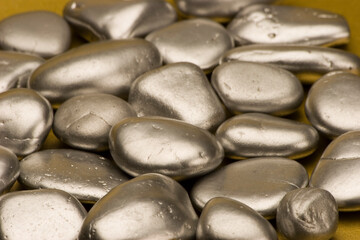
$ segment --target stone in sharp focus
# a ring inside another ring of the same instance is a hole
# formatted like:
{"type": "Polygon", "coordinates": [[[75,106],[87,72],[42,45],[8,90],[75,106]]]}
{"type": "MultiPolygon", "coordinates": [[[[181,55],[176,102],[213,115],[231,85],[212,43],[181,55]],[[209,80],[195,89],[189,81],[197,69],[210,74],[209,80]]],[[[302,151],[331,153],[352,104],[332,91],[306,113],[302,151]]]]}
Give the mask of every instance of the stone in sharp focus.
{"type": "Polygon", "coordinates": [[[17,157],[13,152],[8,149],[4,147],[0,146],[0,194],[4,193],[5,192],[11,188],[11,187],[17,179],[20,173],[20,170],[19,161],[17,157]]]}

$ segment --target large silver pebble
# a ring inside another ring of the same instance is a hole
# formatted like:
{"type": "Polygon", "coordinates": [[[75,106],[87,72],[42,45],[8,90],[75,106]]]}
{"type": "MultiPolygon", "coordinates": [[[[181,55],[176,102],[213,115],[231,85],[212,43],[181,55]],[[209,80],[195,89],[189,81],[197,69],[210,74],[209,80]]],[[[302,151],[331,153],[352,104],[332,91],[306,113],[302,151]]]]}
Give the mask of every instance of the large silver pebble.
{"type": "Polygon", "coordinates": [[[295,159],[304,157],[313,153],[316,149],[319,138],[318,132],[310,125],[292,120],[259,113],[248,113],[236,116],[229,119],[220,125],[216,132],[216,136],[224,148],[226,155],[232,158],[243,158],[267,156],[280,157],[287,157],[295,159]]]}
{"type": "Polygon", "coordinates": [[[37,91],[48,99],[55,106],[74,96],[90,93],[105,93],[112,94],[127,99],[131,83],[140,75],[154,68],[161,66],[161,58],[160,54],[154,45],[147,41],[140,39],[132,39],[130,40],[120,40],[104,41],[82,45],[54,58],[50,59],[37,69],[33,73],[28,83],[28,87],[37,91]]]}
{"type": "Polygon", "coordinates": [[[184,188],[178,183],[170,178],[159,174],[145,174],[118,186],[95,204],[89,212],[83,223],[79,237],[79,240],[96,239],[100,240],[125,239],[155,239],[159,240],[166,239],[193,239],[195,236],[198,218],[192,206],[188,195],[184,188]]]}
{"type": "Polygon", "coordinates": [[[20,88],[15,89],[11,89],[0,94],[0,145],[7,147],[17,155],[24,156],[40,149],[50,130],[53,120],[53,111],[49,102],[35,91],[30,89],[20,88]]]}
{"type": "Polygon", "coordinates": [[[118,123],[111,129],[109,142],[111,154],[114,160],[119,167],[130,175],[135,176],[146,173],[155,172],[169,176],[178,180],[200,175],[207,173],[219,166],[223,159],[224,155],[222,147],[215,137],[207,131],[189,124],[176,120],[157,117],[144,117],[142,118],[128,118],[118,123]]]}
{"type": "Polygon", "coordinates": [[[211,81],[212,85],[222,100],[226,107],[234,113],[251,112],[260,112],[283,116],[289,114],[295,111],[301,104],[304,97],[304,93],[303,88],[299,80],[291,73],[275,66],[248,62],[235,61],[233,62],[225,63],[215,68],[212,74],[211,81]]]}
{"type": "Polygon", "coordinates": [[[0,146],[0,194],[1,194],[5,192],[11,188],[11,187],[17,179],[20,173],[20,170],[19,161],[17,157],[13,152],[8,149],[4,147],[0,146]]]}
{"type": "Polygon", "coordinates": [[[64,17],[70,24],[81,36],[90,41],[108,39],[121,39],[137,37],[141,37],[153,31],[169,25],[177,20],[177,15],[175,10],[170,4],[163,0],[135,0],[131,1],[125,0],[105,0],[101,1],[93,0],[71,0],[66,5],[64,9],[64,17]]]}
{"type": "Polygon", "coordinates": [[[129,95],[129,103],[132,105],[139,116],[146,116],[153,115],[179,119],[199,127],[206,129],[214,130],[219,125],[226,119],[226,115],[225,110],[202,70],[196,65],[189,63],[176,63],[174,64],[169,64],[160,68],[150,71],[142,75],[132,84],[129,95]]]}
{"type": "Polygon", "coordinates": [[[197,209],[202,209],[208,201],[215,197],[227,197],[241,202],[252,208],[262,215],[267,218],[271,218],[275,217],[277,206],[286,193],[292,190],[305,187],[308,183],[308,175],[305,168],[299,163],[293,160],[284,158],[264,157],[262,158],[255,158],[239,161],[225,166],[199,179],[195,184],[191,191],[191,199],[197,209]]]}
{"type": "Polygon", "coordinates": [[[69,149],[50,149],[34,153],[24,158],[20,163],[20,174],[19,181],[28,188],[33,189],[45,188],[46,189],[57,189],[65,191],[71,194],[83,202],[95,202],[108,193],[111,189],[128,180],[124,173],[120,171],[113,162],[108,159],[92,153],[69,149]]]}
{"type": "Polygon", "coordinates": [[[201,213],[197,229],[196,239],[201,240],[215,239],[220,240],[231,240],[235,239],[250,240],[260,239],[265,240],[277,240],[277,235],[276,231],[268,221],[255,211],[241,202],[232,199],[220,197],[217,197],[210,200],[205,206],[201,213]]]}
{"type": "Polygon", "coordinates": [[[9,17],[0,22],[0,48],[7,50],[13,50],[38,55],[42,57],[49,58],[64,52],[70,47],[71,39],[71,33],[70,28],[64,19],[60,16],[54,13],[46,11],[34,11],[17,14],[9,17]]]}
{"type": "Polygon", "coordinates": [[[71,240],[76,239],[80,230],[82,222],[86,215],[86,211],[79,201],[71,195],[63,191],[57,190],[43,190],[37,190],[19,191],[6,194],[0,197],[0,232],[3,239],[10,240],[30,240],[34,239],[41,240],[56,239],[71,240]]]}

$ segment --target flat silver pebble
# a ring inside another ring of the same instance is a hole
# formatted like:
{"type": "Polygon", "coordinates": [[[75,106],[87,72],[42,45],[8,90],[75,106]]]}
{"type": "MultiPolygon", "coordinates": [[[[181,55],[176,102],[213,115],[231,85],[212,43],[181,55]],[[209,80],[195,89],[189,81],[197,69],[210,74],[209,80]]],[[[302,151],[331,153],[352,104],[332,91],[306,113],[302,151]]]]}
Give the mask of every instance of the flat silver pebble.
{"type": "Polygon", "coordinates": [[[229,119],[220,125],[216,132],[216,136],[224,148],[226,155],[232,158],[241,158],[260,157],[264,156],[271,157],[288,157],[294,159],[301,158],[309,155],[316,150],[319,139],[318,132],[310,125],[292,120],[282,118],[260,113],[248,113],[236,116],[229,119]]]}
{"type": "Polygon", "coordinates": [[[153,32],[146,36],[146,40],[152,42],[159,50],[163,58],[165,64],[180,62],[189,62],[197,65],[204,70],[210,70],[217,65],[223,53],[232,48],[234,44],[232,39],[223,26],[216,22],[208,19],[193,19],[180,21],[156,31],[153,32]]]}
{"type": "Polygon", "coordinates": [[[0,197],[0,230],[2,238],[8,240],[41,240],[56,239],[71,240],[76,239],[80,230],[82,222],[86,215],[86,211],[79,201],[71,195],[63,191],[53,189],[49,190],[42,189],[40,190],[16,191],[4,195],[0,197]]]}
{"type": "Polygon", "coordinates": [[[52,12],[46,11],[32,11],[9,16],[11,17],[6,18],[0,22],[0,48],[7,50],[13,50],[38,55],[45,58],[49,58],[64,52],[70,47],[71,39],[71,33],[70,28],[64,19],[60,16],[52,12]]]}
{"type": "Polygon", "coordinates": [[[34,90],[22,88],[15,89],[11,89],[0,94],[0,145],[8,148],[13,151],[16,155],[23,156],[31,153],[40,149],[50,130],[53,120],[53,111],[49,102],[34,90]]]}
{"type": "Polygon", "coordinates": [[[337,72],[333,73],[330,73],[324,76],[320,79],[311,87],[305,103],[305,108],[306,116],[314,127],[324,134],[331,138],[334,138],[348,131],[356,130],[360,130],[360,77],[354,74],[343,72],[337,72]]]}
{"type": "Polygon", "coordinates": [[[184,188],[178,183],[170,178],[155,173],[142,175],[118,186],[96,203],[89,212],[83,223],[79,237],[79,240],[96,239],[100,240],[125,239],[155,239],[159,240],[166,239],[194,239],[195,235],[198,218],[192,206],[188,195],[184,188]]]}
{"type": "Polygon", "coordinates": [[[20,163],[20,172],[19,181],[25,186],[30,189],[37,189],[41,188],[48,189],[57,189],[65,191],[71,194],[83,202],[95,202],[108,193],[111,189],[128,180],[128,177],[110,160],[99,155],[87,152],[69,149],[51,149],[39,151],[24,158],[20,163]]]}
{"type": "Polygon", "coordinates": [[[135,0],[131,1],[123,0],[105,0],[101,1],[93,0],[72,0],[67,3],[64,9],[64,17],[75,30],[76,32],[89,41],[109,39],[121,39],[137,37],[141,37],[153,31],[171,24],[177,20],[177,15],[175,9],[167,2],[163,0],[135,0]]]}
{"type": "Polygon", "coordinates": [[[288,44],[309,45],[330,46],[349,43],[350,33],[348,24],[345,18],[338,14],[322,10],[316,9],[293,6],[277,5],[259,4],[257,5],[252,5],[241,10],[237,15],[230,23],[227,28],[234,38],[237,45],[260,44],[288,44]]]}
{"type": "Polygon", "coordinates": [[[210,200],[205,206],[201,213],[197,229],[196,239],[201,240],[213,239],[224,240],[238,239],[247,240],[253,240],[257,239],[268,240],[277,240],[277,234],[275,229],[268,221],[255,211],[241,202],[232,199],[220,197],[217,197],[210,200]]]}
{"type": "Polygon", "coordinates": [[[114,40],[104,41],[82,45],[56,57],[50,59],[34,71],[28,83],[28,87],[37,91],[47,98],[54,106],[58,105],[70,98],[78,95],[90,93],[105,93],[114,95],[122,98],[127,99],[131,83],[140,75],[154,68],[161,66],[162,60],[159,52],[153,44],[147,41],[140,39],[132,39],[130,40],[114,40]]]}
{"type": "Polygon", "coordinates": [[[256,211],[266,218],[274,218],[276,214],[276,210],[279,203],[286,193],[295,189],[308,186],[308,175],[305,168],[299,163],[293,160],[284,158],[266,157],[255,158],[238,161],[227,165],[199,179],[192,188],[190,196],[195,207],[201,210],[210,199],[217,197],[227,197],[242,202],[256,211]]]}
{"type": "Polygon", "coordinates": [[[235,61],[222,64],[214,69],[211,78],[211,83],[227,108],[232,112],[236,114],[246,112],[259,112],[282,116],[294,112],[301,104],[304,97],[304,93],[303,88],[299,80],[291,73],[275,66],[248,62],[235,61]]]}
{"type": "Polygon", "coordinates": [[[317,188],[304,188],[300,189],[297,189],[287,193],[278,206],[276,218],[277,228],[283,237],[289,240],[330,240],[336,231],[338,224],[338,213],[337,204],[333,196],[328,191],[317,188]]]}
{"type": "Polygon", "coordinates": [[[111,130],[109,137],[110,152],[117,165],[124,171],[133,176],[137,176],[141,174],[154,172],[163,174],[179,180],[205,174],[213,170],[222,163],[224,155],[223,148],[213,135],[207,131],[184,122],[171,119],[156,117],[144,117],[140,118],[127,118],[115,125],[111,130]]]}
{"type": "Polygon", "coordinates": [[[16,155],[10,150],[4,147],[0,146],[0,195],[8,190],[9,190],[17,179],[20,173],[20,170],[19,161],[16,155]]]}
{"type": "Polygon", "coordinates": [[[129,103],[132,105],[139,116],[149,116],[153,115],[179,119],[199,127],[206,129],[214,130],[219,125],[226,119],[226,115],[225,110],[202,70],[194,64],[182,62],[182,63],[169,64],[146,73],[142,75],[132,84],[129,95],[129,103]]]}

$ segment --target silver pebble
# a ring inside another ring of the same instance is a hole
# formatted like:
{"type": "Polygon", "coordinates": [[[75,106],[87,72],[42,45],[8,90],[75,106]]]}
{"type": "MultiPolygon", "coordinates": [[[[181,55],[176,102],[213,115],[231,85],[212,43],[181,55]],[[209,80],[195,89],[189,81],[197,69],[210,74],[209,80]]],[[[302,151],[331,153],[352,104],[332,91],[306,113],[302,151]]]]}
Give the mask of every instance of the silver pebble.
{"type": "Polygon", "coordinates": [[[17,179],[20,173],[20,170],[19,161],[17,157],[13,152],[8,149],[4,147],[0,146],[0,194],[4,193],[5,192],[11,188],[11,187],[17,179]]]}

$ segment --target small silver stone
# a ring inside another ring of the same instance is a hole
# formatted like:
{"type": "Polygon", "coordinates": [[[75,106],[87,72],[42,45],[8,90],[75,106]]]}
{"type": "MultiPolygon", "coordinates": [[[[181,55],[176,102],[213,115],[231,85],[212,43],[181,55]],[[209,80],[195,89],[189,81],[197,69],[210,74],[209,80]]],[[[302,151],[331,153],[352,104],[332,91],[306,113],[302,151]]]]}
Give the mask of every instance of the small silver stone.
{"type": "Polygon", "coordinates": [[[19,161],[17,157],[13,152],[8,149],[4,147],[0,146],[0,194],[1,194],[5,192],[11,188],[11,187],[17,179],[20,173],[19,161]]]}

